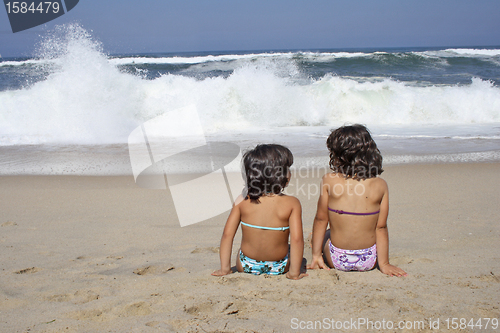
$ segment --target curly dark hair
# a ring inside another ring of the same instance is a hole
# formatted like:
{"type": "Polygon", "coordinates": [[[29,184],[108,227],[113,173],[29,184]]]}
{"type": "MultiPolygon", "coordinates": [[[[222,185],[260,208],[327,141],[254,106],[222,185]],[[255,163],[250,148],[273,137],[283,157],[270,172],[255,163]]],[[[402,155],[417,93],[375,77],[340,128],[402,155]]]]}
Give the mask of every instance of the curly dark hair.
{"type": "Polygon", "coordinates": [[[368,130],[365,126],[359,124],[355,124],[350,126],[343,126],[332,131],[326,143],[330,153],[330,159],[329,166],[334,172],[343,174],[346,178],[361,179],[373,178],[379,175],[383,172],[382,165],[382,157],[378,148],[375,142],[372,138],[368,130]]]}
{"type": "Polygon", "coordinates": [[[246,180],[247,194],[245,199],[249,199],[253,202],[258,203],[261,196],[268,194],[281,194],[288,182],[288,174],[290,167],[293,163],[293,156],[291,152],[288,148],[281,145],[273,144],[260,144],[253,149],[245,153],[243,157],[243,162],[246,180]]]}

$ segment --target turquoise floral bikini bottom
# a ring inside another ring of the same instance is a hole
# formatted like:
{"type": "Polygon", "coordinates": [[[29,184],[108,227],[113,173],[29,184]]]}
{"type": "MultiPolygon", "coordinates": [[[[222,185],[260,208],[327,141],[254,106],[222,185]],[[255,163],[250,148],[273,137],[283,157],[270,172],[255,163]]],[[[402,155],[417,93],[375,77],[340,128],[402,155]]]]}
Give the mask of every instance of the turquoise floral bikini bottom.
{"type": "Polygon", "coordinates": [[[239,258],[243,268],[244,272],[253,274],[257,275],[264,274],[275,275],[284,274],[287,265],[288,259],[288,254],[282,259],[278,261],[258,261],[250,258],[244,255],[241,249],[239,253],[239,258]]]}

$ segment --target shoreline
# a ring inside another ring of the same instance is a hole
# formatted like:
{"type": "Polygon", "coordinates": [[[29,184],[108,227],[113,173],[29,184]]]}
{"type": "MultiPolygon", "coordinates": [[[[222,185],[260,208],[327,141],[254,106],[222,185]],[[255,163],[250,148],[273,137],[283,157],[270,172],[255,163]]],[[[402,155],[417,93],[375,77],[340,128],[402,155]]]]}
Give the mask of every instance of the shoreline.
{"type": "MultiPolygon", "coordinates": [[[[405,278],[389,278],[376,269],[367,273],[309,270],[309,276],[299,281],[290,281],[283,276],[269,277],[238,273],[219,278],[209,275],[219,266],[218,247],[227,212],[202,222],[181,228],[176,218],[174,206],[168,191],[143,189],[136,185],[132,176],[0,176],[2,219],[0,223],[0,279],[2,283],[0,290],[0,330],[11,332],[90,332],[103,330],[139,332],[160,331],[290,331],[295,317],[298,321],[347,320],[364,317],[370,320],[419,321],[440,318],[443,326],[445,318],[498,318],[500,314],[498,298],[500,291],[500,257],[494,252],[500,245],[500,228],[498,224],[500,193],[499,162],[434,164],[388,165],[381,177],[388,181],[390,193],[389,233],[390,237],[390,261],[410,274],[405,278]]],[[[297,193],[303,208],[304,239],[311,232],[317,198],[311,193],[297,193]]],[[[319,177],[294,177],[305,190],[319,185],[319,177]]],[[[233,264],[241,236],[239,231],[233,245],[233,264]]],[[[310,262],[311,251],[306,240],[303,256],[310,262]]]]}
{"type": "MultiPolygon", "coordinates": [[[[0,161],[0,177],[9,176],[57,176],[112,177],[132,177],[132,169],[128,151],[114,151],[111,158],[103,153],[85,155],[78,151],[67,151],[57,155],[50,151],[40,151],[35,147],[28,151],[10,147],[0,147],[2,154],[0,161]]],[[[500,163],[500,150],[495,150],[487,151],[440,154],[414,155],[409,154],[403,155],[384,155],[383,167],[391,167],[411,165],[428,165],[481,164],[500,163]]],[[[304,156],[296,155],[291,170],[296,171],[304,169],[309,170],[329,170],[328,165],[329,159],[327,155],[319,156],[304,156]]],[[[187,169],[181,160],[177,160],[169,165],[169,174],[208,173],[206,166],[197,166],[191,163],[187,169]]],[[[225,170],[231,172],[240,172],[233,167],[225,170]]],[[[165,161],[159,161],[160,165],[164,165],[165,161]]],[[[190,157],[188,161],[192,162],[194,158],[190,157]]]]}

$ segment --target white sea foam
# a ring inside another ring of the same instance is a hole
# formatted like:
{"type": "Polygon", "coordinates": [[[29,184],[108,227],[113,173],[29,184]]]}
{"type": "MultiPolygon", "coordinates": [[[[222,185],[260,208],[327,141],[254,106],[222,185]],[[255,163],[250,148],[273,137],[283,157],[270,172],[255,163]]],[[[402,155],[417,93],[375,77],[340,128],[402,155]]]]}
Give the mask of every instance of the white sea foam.
{"type": "Polygon", "coordinates": [[[500,136],[492,135],[477,135],[459,136],[455,135],[451,136],[445,136],[436,134],[434,135],[407,135],[381,134],[374,137],[389,139],[410,139],[414,138],[435,139],[443,139],[466,140],[480,140],[484,139],[491,140],[500,140],[500,136]]]}
{"type": "MultiPolygon", "coordinates": [[[[344,58],[369,58],[375,56],[386,55],[391,54],[383,51],[367,52],[319,52],[300,51],[296,52],[272,52],[241,54],[213,55],[185,57],[176,56],[168,57],[130,57],[110,58],[110,63],[117,65],[150,64],[202,64],[212,62],[225,62],[247,60],[254,60],[263,58],[286,59],[290,59],[297,57],[305,59],[314,62],[328,62],[344,58]]],[[[426,51],[412,52],[413,54],[425,57],[437,58],[458,57],[468,56],[469,57],[494,57],[500,55],[500,49],[444,49],[446,50],[426,51]]],[[[409,54],[403,53],[391,53],[397,56],[406,56],[409,54]]]]}
{"type": "MultiPolygon", "coordinates": [[[[192,104],[196,105],[204,131],[209,136],[223,131],[236,132],[242,129],[257,132],[263,129],[299,127],[336,126],[348,122],[366,124],[370,126],[409,126],[419,130],[428,124],[449,125],[470,125],[500,123],[500,89],[487,81],[473,79],[472,84],[461,86],[437,86],[417,87],[389,79],[361,82],[344,77],[328,75],[316,80],[305,76],[291,59],[293,53],[269,54],[266,58],[259,54],[212,56],[219,64],[224,59],[257,59],[238,63],[228,77],[213,77],[202,79],[170,74],[149,80],[120,71],[116,65],[141,60],[159,62],[155,58],[109,59],[88,33],[77,25],[71,25],[59,34],[46,39],[42,45],[40,62],[55,62],[51,73],[45,80],[22,89],[0,92],[0,145],[54,143],[93,144],[124,143],[131,131],[145,121],[170,111],[192,104]]],[[[342,53],[303,53],[307,56],[348,56],[342,53]]],[[[192,62],[204,61],[211,57],[199,57],[192,62]]]]}
{"type": "Polygon", "coordinates": [[[289,58],[293,57],[293,53],[257,53],[259,54],[227,55],[216,55],[218,56],[210,55],[203,56],[183,57],[176,56],[168,57],[133,57],[113,58],[109,59],[109,63],[116,65],[148,64],[196,64],[210,62],[219,62],[239,60],[244,60],[262,58],[289,58]]]}
{"type": "Polygon", "coordinates": [[[498,162],[500,159],[500,151],[487,151],[485,152],[462,153],[444,154],[413,155],[390,155],[384,157],[384,162],[386,165],[405,164],[416,164],[423,163],[421,164],[436,163],[460,163],[483,162],[498,162]]]}
{"type": "Polygon", "coordinates": [[[35,59],[27,59],[29,60],[19,61],[6,61],[0,62],[0,67],[16,66],[17,67],[29,65],[30,66],[38,66],[55,63],[56,62],[55,60],[35,59]]]}
{"type": "Polygon", "coordinates": [[[424,56],[437,57],[469,57],[473,58],[478,57],[482,58],[487,57],[495,57],[500,56],[500,49],[469,49],[465,48],[461,49],[456,48],[454,49],[450,49],[430,51],[414,52],[416,54],[424,56]]]}
{"type": "MultiPolygon", "coordinates": [[[[392,54],[383,51],[369,52],[299,52],[272,52],[241,54],[208,55],[202,56],[184,56],[146,57],[142,56],[130,57],[111,57],[108,59],[109,63],[117,66],[128,65],[155,64],[170,64],[174,65],[191,64],[201,64],[213,62],[224,62],[252,60],[265,58],[278,59],[291,59],[295,57],[300,57],[313,62],[329,62],[336,59],[347,58],[367,58],[376,56],[392,54]]],[[[433,58],[460,57],[466,56],[471,57],[495,57],[500,55],[500,49],[444,49],[446,50],[425,51],[411,52],[416,55],[433,58]]],[[[29,59],[21,61],[6,61],[0,62],[0,67],[9,66],[38,65],[57,62],[53,59],[29,59]]],[[[391,53],[397,56],[405,56],[405,53],[391,53]]]]}
{"type": "Polygon", "coordinates": [[[115,65],[151,64],[202,64],[210,62],[222,62],[248,60],[253,60],[266,58],[283,59],[291,59],[295,57],[301,57],[311,61],[320,62],[327,62],[339,58],[369,57],[375,54],[387,54],[384,52],[369,53],[357,52],[274,52],[270,53],[254,53],[238,55],[239,54],[213,55],[186,57],[175,56],[169,57],[128,57],[112,58],[108,61],[115,65]]]}
{"type": "Polygon", "coordinates": [[[463,55],[478,56],[476,55],[485,56],[499,56],[500,54],[500,49],[446,49],[445,52],[455,53],[456,54],[463,55]]]}
{"type": "Polygon", "coordinates": [[[128,129],[137,124],[132,114],[137,108],[133,103],[141,98],[126,98],[140,93],[137,88],[142,84],[140,79],[130,75],[125,75],[109,64],[106,57],[101,53],[97,44],[78,26],[70,26],[64,33],[62,42],[59,35],[45,41],[42,49],[46,59],[57,61],[58,65],[46,80],[39,82],[28,88],[0,92],[0,144],[34,144],[47,142],[80,143],[114,142],[119,138],[128,135],[128,129]]]}

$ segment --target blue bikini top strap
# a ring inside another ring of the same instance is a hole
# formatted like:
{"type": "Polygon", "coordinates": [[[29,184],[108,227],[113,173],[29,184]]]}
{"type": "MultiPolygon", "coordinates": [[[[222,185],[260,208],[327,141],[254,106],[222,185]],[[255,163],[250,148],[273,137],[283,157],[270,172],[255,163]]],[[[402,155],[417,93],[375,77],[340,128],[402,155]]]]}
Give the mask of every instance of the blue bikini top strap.
{"type": "Polygon", "coordinates": [[[242,221],[241,220],[241,224],[246,226],[258,229],[269,230],[285,231],[285,230],[289,229],[289,225],[288,227],[268,227],[258,226],[246,223],[242,221]]]}

